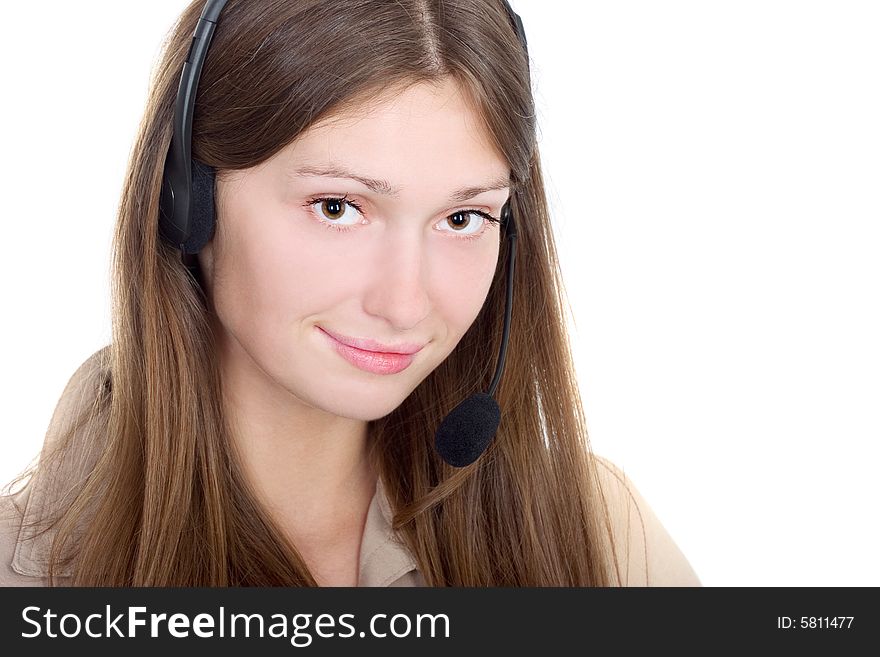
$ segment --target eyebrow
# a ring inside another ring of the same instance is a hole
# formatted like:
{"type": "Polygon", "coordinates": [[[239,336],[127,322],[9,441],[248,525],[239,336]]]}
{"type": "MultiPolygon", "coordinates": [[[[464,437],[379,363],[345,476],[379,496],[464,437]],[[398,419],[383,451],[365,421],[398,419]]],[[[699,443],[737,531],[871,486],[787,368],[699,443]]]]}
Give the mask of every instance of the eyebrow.
{"type": "MultiPolygon", "coordinates": [[[[373,178],[357,174],[340,165],[332,164],[328,166],[302,166],[292,171],[292,176],[305,177],[313,176],[321,177],[347,178],[361,183],[375,193],[398,198],[401,189],[393,187],[387,180],[373,178]]],[[[510,178],[502,177],[491,181],[483,185],[467,187],[456,190],[449,196],[453,202],[461,202],[474,197],[484,192],[504,189],[510,186],[510,178]]]]}

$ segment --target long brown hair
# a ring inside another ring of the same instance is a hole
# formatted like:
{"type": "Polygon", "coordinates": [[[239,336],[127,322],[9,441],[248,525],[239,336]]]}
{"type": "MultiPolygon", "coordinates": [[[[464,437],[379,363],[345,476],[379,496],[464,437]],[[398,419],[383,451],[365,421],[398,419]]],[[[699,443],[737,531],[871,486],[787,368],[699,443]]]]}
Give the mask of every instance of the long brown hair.
{"type": "MultiPolygon", "coordinates": [[[[198,87],[193,128],[193,157],[221,171],[254,167],[277,153],[312,124],[392,89],[454,77],[484,122],[485,130],[511,167],[512,205],[519,233],[510,337],[505,370],[495,396],[502,410],[502,423],[488,451],[473,465],[457,470],[440,461],[433,448],[434,431],[443,417],[465,396],[489,387],[501,341],[508,251],[504,247],[483,309],[453,352],[392,413],[368,424],[370,451],[395,513],[394,523],[429,586],[604,586],[621,583],[606,505],[599,489],[566,331],[565,301],[536,142],[536,117],[523,50],[500,0],[230,0],[222,12],[198,87]]],[[[74,429],[90,421],[107,446],[69,505],[58,511],[49,582],[61,564],[73,565],[73,585],[138,586],[317,585],[302,558],[257,501],[230,446],[214,344],[211,305],[199,283],[181,263],[180,253],[159,239],[157,223],[164,158],[171,138],[172,116],[180,74],[204,0],[193,0],[172,30],[151,83],[151,92],[128,167],[112,246],[113,339],[107,354],[107,379],[101,393],[74,429]]],[[[63,458],[71,431],[51,458],[63,458]]]]}

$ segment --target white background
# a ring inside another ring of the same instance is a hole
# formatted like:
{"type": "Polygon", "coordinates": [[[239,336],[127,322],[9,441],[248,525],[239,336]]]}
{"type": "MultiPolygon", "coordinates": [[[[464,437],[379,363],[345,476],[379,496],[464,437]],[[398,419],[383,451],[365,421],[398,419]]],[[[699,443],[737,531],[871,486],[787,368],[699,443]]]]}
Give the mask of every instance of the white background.
{"type": "MultiPolygon", "coordinates": [[[[752,0],[735,2],[673,1],[546,2],[514,0],[529,40],[543,159],[573,317],[573,338],[593,449],[623,466],[707,585],[880,585],[877,472],[880,432],[880,267],[877,255],[880,244],[880,5],[873,2],[752,0]]],[[[55,403],[70,375],[87,356],[110,341],[109,278],[110,241],[125,168],[161,41],[186,2],[176,0],[82,2],[11,3],[0,25],[3,251],[0,267],[3,305],[0,482],[7,482],[37,454],[55,403]]]]}

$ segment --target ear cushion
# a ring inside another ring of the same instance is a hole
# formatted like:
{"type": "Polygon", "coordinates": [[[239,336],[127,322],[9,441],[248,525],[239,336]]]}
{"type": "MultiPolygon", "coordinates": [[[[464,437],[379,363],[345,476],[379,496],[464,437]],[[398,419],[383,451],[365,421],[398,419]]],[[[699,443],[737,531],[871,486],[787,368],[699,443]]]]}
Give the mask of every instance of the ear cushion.
{"type": "Polygon", "coordinates": [[[191,254],[197,253],[209,242],[213,235],[215,227],[215,204],[214,200],[215,178],[215,169],[194,159],[192,159],[192,192],[190,209],[192,225],[190,237],[184,244],[184,253],[191,254]]]}

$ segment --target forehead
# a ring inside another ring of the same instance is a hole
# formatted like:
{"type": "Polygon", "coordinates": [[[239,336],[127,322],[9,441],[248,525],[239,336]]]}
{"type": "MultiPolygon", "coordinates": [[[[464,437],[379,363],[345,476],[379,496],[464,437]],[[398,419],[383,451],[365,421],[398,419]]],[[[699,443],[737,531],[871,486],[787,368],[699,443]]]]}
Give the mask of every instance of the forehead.
{"type": "Polygon", "coordinates": [[[422,171],[426,168],[451,167],[481,175],[496,175],[509,172],[506,161],[490,137],[481,116],[463,90],[450,77],[439,83],[431,84],[422,82],[368,98],[349,101],[344,108],[318,121],[303,132],[285,150],[283,158],[290,164],[312,164],[319,165],[342,161],[350,163],[385,165],[386,170],[422,171]]]}

